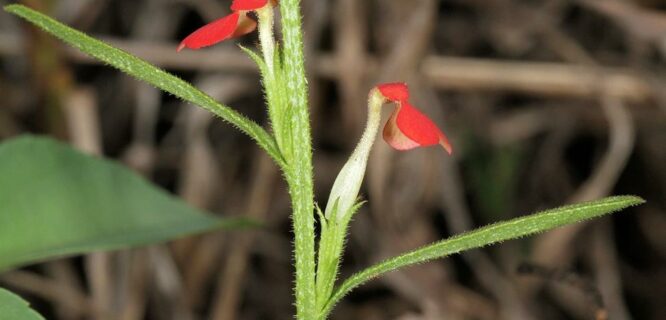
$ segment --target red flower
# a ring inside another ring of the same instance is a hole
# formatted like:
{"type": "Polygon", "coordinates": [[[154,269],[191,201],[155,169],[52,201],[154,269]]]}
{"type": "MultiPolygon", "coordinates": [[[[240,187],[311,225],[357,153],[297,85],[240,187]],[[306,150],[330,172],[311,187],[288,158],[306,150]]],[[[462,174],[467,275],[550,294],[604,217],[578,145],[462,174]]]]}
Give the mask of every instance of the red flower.
{"type": "Polygon", "coordinates": [[[437,126],[425,115],[409,103],[409,94],[408,87],[403,83],[387,83],[376,86],[384,98],[397,104],[397,108],[393,112],[390,118],[386,124],[383,131],[383,137],[386,142],[394,148],[398,150],[406,150],[439,144],[450,154],[452,153],[452,148],[447,138],[437,126]]]}
{"type": "Polygon", "coordinates": [[[378,89],[385,98],[392,102],[408,101],[409,97],[409,93],[407,85],[404,83],[384,83],[386,84],[381,84],[377,86],[378,89]]]}
{"type": "Polygon", "coordinates": [[[251,10],[255,10],[264,7],[268,2],[268,0],[234,0],[230,8],[231,10],[236,11],[247,10],[245,11],[251,10]]]}
{"type": "MultiPolygon", "coordinates": [[[[234,0],[231,5],[232,13],[208,24],[198,29],[186,37],[180,44],[177,49],[178,52],[184,48],[197,49],[210,46],[225,40],[235,37],[242,36],[255,30],[257,22],[247,16],[247,12],[260,9],[264,7],[268,4],[269,0],[234,0]]],[[[271,4],[276,5],[278,1],[271,1],[271,4]]]]}

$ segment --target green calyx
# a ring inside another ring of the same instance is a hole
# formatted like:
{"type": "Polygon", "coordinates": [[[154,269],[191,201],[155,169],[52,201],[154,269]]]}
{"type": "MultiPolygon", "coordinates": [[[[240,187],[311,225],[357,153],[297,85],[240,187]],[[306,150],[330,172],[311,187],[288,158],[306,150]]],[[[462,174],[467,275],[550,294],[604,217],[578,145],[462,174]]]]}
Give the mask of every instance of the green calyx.
{"type": "Polygon", "coordinates": [[[365,174],[368,159],[371,148],[376,138],[381,118],[381,107],[385,100],[378,90],[374,89],[369,93],[368,110],[368,117],[365,129],[359,142],[349,158],[339,173],[333,185],[324,214],[326,218],[330,220],[334,218],[338,220],[343,220],[355,203],[365,174]]]}

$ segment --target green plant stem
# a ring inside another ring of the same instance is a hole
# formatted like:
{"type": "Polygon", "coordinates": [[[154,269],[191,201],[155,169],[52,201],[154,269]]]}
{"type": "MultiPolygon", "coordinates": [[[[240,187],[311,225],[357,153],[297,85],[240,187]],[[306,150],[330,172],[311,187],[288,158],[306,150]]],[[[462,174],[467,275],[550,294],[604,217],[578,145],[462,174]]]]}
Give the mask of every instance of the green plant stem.
{"type": "Polygon", "coordinates": [[[292,120],[291,130],[292,144],[292,151],[286,175],[293,206],[293,226],[295,237],[296,282],[295,287],[297,318],[303,320],[311,320],[317,317],[315,283],[315,245],[312,154],[309,112],[307,98],[307,84],[304,65],[300,7],[300,0],[282,0],[280,4],[283,39],[283,50],[282,65],[285,79],[283,85],[286,86],[292,120]]]}
{"type": "Polygon", "coordinates": [[[568,224],[579,222],[617,211],[632,206],[644,203],[643,199],[633,196],[616,196],[594,201],[571,205],[545,211],[531,215],[487,226],[428,245],[421,248],[384,261],[368,268],[352,276],[342,283],[333,294],[320,315],[318,319],[325,319],[331,311],[335,304],[353,289],[366,282],[386,273],[397,269],[440,258],[471,249],[485,246],[507,240],[526,236],[559,227],[568,224]]]}

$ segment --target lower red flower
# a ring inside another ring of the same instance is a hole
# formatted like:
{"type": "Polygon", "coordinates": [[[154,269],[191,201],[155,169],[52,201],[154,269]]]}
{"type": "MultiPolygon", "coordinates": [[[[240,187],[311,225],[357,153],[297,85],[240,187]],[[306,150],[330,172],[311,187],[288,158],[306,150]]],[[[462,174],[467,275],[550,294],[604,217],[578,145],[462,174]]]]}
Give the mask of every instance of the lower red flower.
{"type": "Polygon", "coordinates": [[[397,82],[395,83],[387,83],[378,85],[377,88],[384,97],[390,101],[394,102],[407,101],[409,98],[409,93],[407,85],[404,83],[397,82]]]}
{"type": "Polygon", "coordinates": [[[450,155],[452,152],[452,148],[448,139],[444,133],[426,116],[408,102],[409,96],[409,92],[407,86],[403,83],[388,83],[379,85],[376,87],[386,99],[397,104],[396,108],[393,112],[385,126],[383,132],[383,137],[386,142],[394,148],[398,150],[409,150],[418,147],[424,147],[440,144],[450,155]]]}

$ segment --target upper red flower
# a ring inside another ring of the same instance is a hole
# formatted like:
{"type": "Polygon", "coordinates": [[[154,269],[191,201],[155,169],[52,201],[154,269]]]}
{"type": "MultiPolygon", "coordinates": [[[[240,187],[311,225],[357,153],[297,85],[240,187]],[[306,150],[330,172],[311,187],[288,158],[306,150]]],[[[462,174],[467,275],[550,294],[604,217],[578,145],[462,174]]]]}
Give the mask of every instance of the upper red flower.
{"type": "MultiPolygon", "coordinates": [[[[177,49],[178,52],[184,48],[197,49],[213,45],[219,42],[235,37],[241,36],[251,32],[256,28],[257,22],[246,16],[247,12],[260,9],[268,5],[269,0],[233,0],[231,7],[232,13],[228,15],[203,26],[186,37],[180,44],[177,49]]],[[[278,1],[270,1],[274,6],[278,1]]]]}
{"type": "Polygon", "coordinates": [[[234,11],[249,10],[255,10],[264,7],[268,2],[268,0],[234,0],[231,5],[230,9],[234,11]]]}
{"type": "Polygon", "coordinates": [[[409,103],[409,94],[408,87],[403,83],[387,83],[376,86],[377,88],[386,99],[397,104],[397,108],[393,112],[390,118],[386,124],[383,131],[383,137],[386,142],[394,148],[398,150],[406,150],[439,144],[450,154],[452,153],[452,148],[445,134],[425,115],[409,103]]]}

